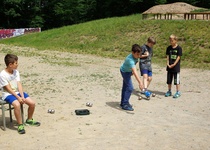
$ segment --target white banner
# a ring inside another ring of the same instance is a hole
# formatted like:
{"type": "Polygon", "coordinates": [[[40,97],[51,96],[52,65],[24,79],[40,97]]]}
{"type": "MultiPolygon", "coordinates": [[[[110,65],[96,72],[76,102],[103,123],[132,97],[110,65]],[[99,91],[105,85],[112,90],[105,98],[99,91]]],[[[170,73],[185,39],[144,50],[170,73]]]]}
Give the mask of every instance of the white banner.
{"type": "Polygon", "coordinates": [[[1,39],[9,38],[19,36],[25,34],[36,32],[41,32],[41,28],[22,28],[18,29],[0,29],[0,39],[1,39]]]}

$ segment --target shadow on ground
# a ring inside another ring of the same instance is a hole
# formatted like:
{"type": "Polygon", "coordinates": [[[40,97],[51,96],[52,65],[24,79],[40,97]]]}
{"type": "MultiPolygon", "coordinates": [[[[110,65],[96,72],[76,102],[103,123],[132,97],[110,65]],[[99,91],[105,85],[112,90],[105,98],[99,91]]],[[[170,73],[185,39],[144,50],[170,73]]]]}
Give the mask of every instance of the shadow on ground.
{"type": "MultiPolygon", "coordinates": [[[[142,92],[137,89],[134,89],[132,93],[134,95],[138,97],[141,96],[143,100],[148,100],[146,101],[150,100],[143,95],[145,94],[140,93],[142,92]]],[[[161,99],[161,96],[165,96],[165,93],[161,91],[157,91],[153,90],[152,92],[152,90],[149,92],[154,93],[157,95],[155,96],[161,99]]]]}
{"type": "MultiPolygon", "coordinates": [[[[17,124],[16,120],[12,120],[12,121],[11,123],[9,119],[11,118],[7,117],[6,118],[6,130],[10,129],[13,130],[17,130],[17,124]]],[[[2,120],[0,120],[0,121],[2,124],[0,124],[0,129],[4,130],[4,129],[3,125],[2,120]]],[[[2,118],[2,116],[0,116],[0,118],[2,118]]]]}
{"type": "Polygon", "coordinates": [[[130,111],[128,111],[121,109],[120,104],[120,102],[115,102],[111,101],[113,102],[106,102],[106,106],[107,105],[120,111],[126,112],[126,113],[130,114],[134,114],[134,112],[130,111]]]}

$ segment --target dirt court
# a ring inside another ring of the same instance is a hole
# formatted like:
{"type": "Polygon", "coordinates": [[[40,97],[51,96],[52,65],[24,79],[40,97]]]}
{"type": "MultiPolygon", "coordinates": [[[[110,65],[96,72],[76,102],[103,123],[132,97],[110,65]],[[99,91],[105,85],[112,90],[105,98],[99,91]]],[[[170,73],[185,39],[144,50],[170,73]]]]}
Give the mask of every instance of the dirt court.
{"type": "MultiPolygon", "coordinates": [[[[135,111],[131,112],[121,110],[119,107],[122,79],[119,70],[119,68],[123,60],[115,60],[86,55],[81,55],[59,52],[39,51],[34,49],[15,47],[9,47],[4,45],[0,45],[0,65],[1,71],[5,67],[3,59],[8,49],[13,50],[19,53],[19,65],[18,69],[21,74],[21,78],[24,89],[37,103],[35,112],[34,119],[41,122],[41,127],[36,127],[26,126],[26,135],[19,135],[17,132],[17,125],[15,120],[9,124],[9,112],[6,113],[7,119],[7,131],[0,130],[0,136],[1,150],[10,150],[14,149],[21,150],[40,150],[47,149],[72,150],[76,149],[83,150],[163,150],[205,150],[210,149],[210,103],[209,99],[210,75],[210,70],[186,69],[181,69],[181,88],[182,96],[176,100],[171,97],[165,98],[163,93],[167,91],[165,67],[160,67],[153,62],[153,80],[149,89],[158,95],[148,100],[144,99],[138,101],[138,86],[133,78],[133,82],[136,89],[132,95],[130,101],[133,105],[135,111]],[[75,110],[85,108],[89,109],[92,114],[85,116],[79,116],[75,115],[75,110]],[[48,109],[55,109],[55,114],[47,113],[48,109]],[[87,107],[86,102],[94,103],[92,107],[87,107]]],[[[25,117],[26,119],[27,106],[24,106],[25,117]]],[[[2,120],[0,117],[0,125],[2,128],[2,120]]],[[[173,86],[173,94],[175,91],[175,86],[173,86]]]]}

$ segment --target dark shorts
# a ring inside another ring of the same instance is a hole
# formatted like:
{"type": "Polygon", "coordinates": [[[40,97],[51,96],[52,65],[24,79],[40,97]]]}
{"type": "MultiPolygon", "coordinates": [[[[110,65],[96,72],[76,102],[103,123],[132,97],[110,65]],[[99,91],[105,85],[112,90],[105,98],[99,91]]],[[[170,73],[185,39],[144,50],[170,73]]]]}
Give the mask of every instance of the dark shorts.
{"type": "Polygon", "coordinates": [[[174,85],[176,85],[180,84],[180,72],[168,72],[167,75],[167,84],[172,84],[172,83],[174,77],[174,85]]]}
{"type": "MultiPolygon", "coordinates": [[[[5,100],[7,102],[10,104],[12,104],[13,100],[14,101],[18,99],[13,95],[10,95],[6,97],[5,100]]],[[[24,93],[24,98],[26,98],[30,96],[28,94],[24,92],[23,95],[24,93]]],[[[20,96],[20,94],[16,94],[19,96],[20,96]]]]}
{"type": "Polygon", "coordinates": [[[143,74],[147,74],[150,78],[152,75],[152,71],[150,71],[146,69],[143,69],[139,72],[141,72],[141,76],[143,76],[143,74]]]}

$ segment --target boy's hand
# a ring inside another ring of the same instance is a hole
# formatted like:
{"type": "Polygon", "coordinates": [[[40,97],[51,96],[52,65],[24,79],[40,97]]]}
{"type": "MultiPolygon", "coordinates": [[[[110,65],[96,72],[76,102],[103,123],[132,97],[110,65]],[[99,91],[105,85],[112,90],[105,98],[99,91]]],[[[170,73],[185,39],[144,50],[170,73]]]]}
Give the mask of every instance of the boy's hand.
{"type": "Polygon", "coordinates": [[[23,102],[24,104],[26,100],[25,98],[22,98],[23,102]]]}
{"type": "Polygon", "coordinates": [[[24,102],[24,101],[20,96],[18,99],[19,103],[23,104],[24,102]]]}
{"type": "Polygon", "coordinates": [[[140,90],[143,90],[144,87],[142,83],[140,83],[139,86],[140,90]]]}
{"type": "Polygon", "coordinates": [[[149,56],[149,52],[147,50],[144,54],[144,55],[149,56]]]}
{"type": "Polygon", "coordinates": [[[167,66],[170,68],[172,68],[176,65],[172,64],[167,66]]]}

